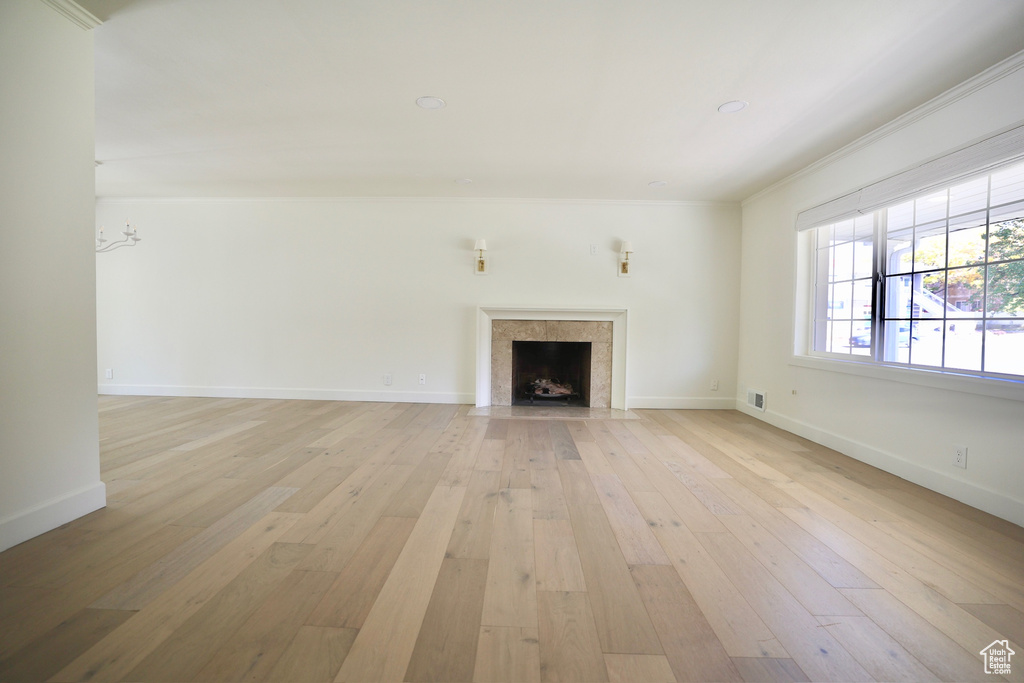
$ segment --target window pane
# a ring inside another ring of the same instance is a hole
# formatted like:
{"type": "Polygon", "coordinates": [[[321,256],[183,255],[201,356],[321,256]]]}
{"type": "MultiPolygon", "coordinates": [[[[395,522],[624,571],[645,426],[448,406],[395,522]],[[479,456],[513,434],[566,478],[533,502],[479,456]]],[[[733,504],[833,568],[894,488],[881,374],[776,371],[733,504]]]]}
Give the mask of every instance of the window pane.
{"type": "Polygon", "coordinates": [[[919,225],[923,223],[935,221],[946,217],[947,203],[948,199],[946,190],[915,200],[915,223],[919,225]]]}
{"type": "Polygon", "coordinates": [[[889,232],[887,239],[887,270],[891,274],[910,272],[912,264],[912,250],[913,230],[902,230],[895,232],[889,232]]]}
{"type": "Polygon", "coordinates": [[[983,263],[985,256],[986,214],[982,212],[963,216],[950,220],[949,229],[948,266],[953,267],[983,263]]]}
{"type": "Polygon", "coordinates": [[[902,320],[886,321],[884,328],[884,338],[882,342],[883,360],[890,362],[909,363],[910,333],[910,321],[902,320]]]}
{"type": "Polygon", "coordinates": [[[1018,165],[992,175],[991,206],[997,206],[1012,201],[1024,198],[1024,165],[1018,165]]]}
{"type": "Polygon", "coordinates": [[[979,371],[981,370],[982,349],[982,340],[981,323],[973,320],[962,320],[948,323],[945,344],[945,366],[950,368],[979,371]]]}
{"type": "Polygon", "coordinates": [[[1012,320],[994,320],[987,322],[985,336],[985,371],[1019,375],[1024,375],[1024,321],[1012,320]]]}
{"type": "Polygon", "coordinates": [[[984,269],[980,267],[969,267],[949,270],[947,276],[947,289],[946,298],[949,305],[957,309],[954,317],[980,317],[983,309],[985,278],[984,279],[984,269]]]}
{"type": "Polygon", "coordinates": [[[850,353],[851,325],[850,321],[834,321],[831,326],[832,337],[830,344],[830,351],[838,353],[850,353]]]}
{"type": "Polygon", "coordinates": [[[993,213],[989,233],[989,253],[988,258],[989,262],[1021,258],[1024,258],[1024,202],[1020,202],[993,213]]]}
{"type": "Polygon", "coordinates": [[[987,176],[950,188],[950,206],[949,211],[950,217],[981,209],[985,209],[987,205],[988,178],[987,176]]]}
{"type": "Polygon", "coordinates": [[[927,225],[919,225],[915,232],[914,267],[916,271],[944,268],[946,264],[946,225],[944,221],[927,225]]]}
{"type": "Polygon", "coordinates": [[[852,316],[852,282],[842,282],[834,285],[830,286],[829,297],[829,310],[828,317],[832,319],[850,319],[852,316]]]}
{"type": "Polygon", "coordinates": [[[871,277],[873,270],[873,262],[874,258],[873,245],[873,240],[859,240],[854,243],[854,262],[853,277],[858,278],[871,277]]]}
{"type": "Polygon", "coordinates": [[[942,321],[929,321],[915,321],[911,323],[910,336],[910,364],[933,366],[942,366],[943,328],[942,321]]]}
{"type": "Polygon", "coordinates": [[[1014,261],[1012,262],[988,266],[988,280],[987,315],[991,317],[1004,316],[1011,316],[1024,313],[1024,261],[1014,261]]]}
{"type": "Polygon", "coordinates": [[[871,325],[870,321],[866,322],[863,321],[859,322],[855,322],[852,327],[852,333],[850,339],[850,353],[857,355],[870,355],[871,331],[871,325]]]}
{"type": "Polygon", "coordinates": [[[916,284],[914,288],[913,297],[912,318],[943,318],[946,310],[946,274],[944,270],[939,272],[913,276],[916,284]]]}
{"type": "Polygon", "coordinates": [[[896,206],[891,207],[886,210],[886,223],[888,231],[892,231],[912,226],[914,213],[914,202],[910,201],[896,206]]]}
{"type": "Polygon", "coordinates": [[[853,242],[847,242],[834,247],[830,267],[830,281],[851,280],[853,269],[853,242]]]}
{"type": "Polygon", "coordinates": [[[865,280],[857,280],[853,282],[853,298],[851,316],[856,319],[870,319],[872,314],[872,288],[871,279],[865,280]]]}
{"type": "Polygon", "coordinates": [[[912,276],[896,276],[886,278],[885,305],[885,318],[909,318],[911,313],[912,276]]]}

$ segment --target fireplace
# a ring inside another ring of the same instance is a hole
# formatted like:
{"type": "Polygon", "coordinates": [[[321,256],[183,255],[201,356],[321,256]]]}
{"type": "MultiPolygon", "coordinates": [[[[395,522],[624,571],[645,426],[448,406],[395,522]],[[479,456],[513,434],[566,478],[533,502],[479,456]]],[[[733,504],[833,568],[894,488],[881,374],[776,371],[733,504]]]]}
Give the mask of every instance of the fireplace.
{"type": "MultiPolygon", "coordinates": [[[[478,382],[477,405],[512,406],[514,397],[521,400],[523,393],[515,391],[513,377],[513,347],[515,342],[586,342],[590,346],[589,379],[581,371],[577,382],[560,377],[549,377],[586,388],[586,405],[592,408],[619,408],[624,405],[623,368],[621,361],[625,348],[625,311],[568,310],[564,311],[509,309],[481,309],[481,338],[478,349],[482,355],[478,357],[484,366],[486,382],[478,382]],[[582,319],[569,316],[588,316],[582,319]]],[[[569,374],[565,369],[557,372],[569,374]]]]}
{"type": "Polygon", "coordinates": [[[592,342],[560,341],[512,341],[512,375],[511,379],[512,393],[511,399],[512,405],[558,404],[581,406],[590,406],[591,369],[592,365],[592,342]]]}

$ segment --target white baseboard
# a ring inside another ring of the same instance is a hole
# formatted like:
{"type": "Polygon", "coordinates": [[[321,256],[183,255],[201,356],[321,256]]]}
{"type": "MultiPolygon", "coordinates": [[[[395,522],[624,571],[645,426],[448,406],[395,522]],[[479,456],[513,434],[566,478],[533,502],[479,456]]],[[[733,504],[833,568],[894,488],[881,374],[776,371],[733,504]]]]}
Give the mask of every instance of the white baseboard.
{"type": "Polygon", "coordinates": [[[106,492],[105,485],[101,480],[95,483],[0,519],[0,552],[96,510],[106,506],[106,492]]]}
{"type": "Polygon", "coordinates": [[[771,411],[761,412],[750,408],[745,401],[736,400],[734,406],[741,412],[885,471],[911,482],[1018,525],[1024,526],[1024,500],[1019,500],[963,480],[909,461],[894,454],[877,449],[868,445],[813,426],[804,422],[771,411]]]}
{"type": "Polygon", "coordinates": [[[469,393],[391,391],[362,391],[250,387],[229,387],[99,384],[97,393],[104,395],[157,396],[228,398],[286,399],[381,402],[462,404],[474,404],[475,396],[469,393]]]}
{"type": "Polygon", "coordinates": [[[731,410],[735,408],[735,401],[734,397],[724,398],[686,397],[628,397],[627,402],[628,409],[702,409],[731,410]]]}

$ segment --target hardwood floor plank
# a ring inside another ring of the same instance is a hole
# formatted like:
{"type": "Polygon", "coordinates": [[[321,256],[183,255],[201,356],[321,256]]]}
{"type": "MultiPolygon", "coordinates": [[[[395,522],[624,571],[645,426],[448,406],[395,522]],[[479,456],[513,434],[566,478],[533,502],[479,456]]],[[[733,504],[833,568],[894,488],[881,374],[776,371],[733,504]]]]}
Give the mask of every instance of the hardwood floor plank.
{"type": "Polygon", "coordinates": [[[992,678],[984,673],[979,658],[956,643],[912,609],[882,589],[841,589],[842,593],[887,634],[899,643],[902,647],[943,681],[981,681],[992,678]]]}
{"type": "Polygon", "coordinates": [[[536,580],[534,554],[532,503],[530,491],[519,489],[502,489],[498,495],[494,516],[483,612],[481,624],[487,626],[515,626],[533,628],[537,626],[536,580]]]}
{"type": "Polygon", "coordinates": [[[278,586],[274,593],[256,609],[240,628],[230,636],[192,680],[199,681],[234,681],[266,679],[297,634],[309,613],[321,599],[337,577],[335,573],[292,571],[278,586]]]}
{"type": "Polygon", "coordinates": [[[466,487],[437,487],[428,502],[356,638],[335,680],[339,681],[399,680],[407,669],[438,572],[466,491],[466,487]]]}
{"type": "Polygon", "coordinates": [[[481,626],[473,677],[474,683],[539,683],[541,679],[540,670],[539,637],[537,628],[481,626]]]}
{"type": "Polygon", "coordinates": [[[470,477],[466,495],[447,549],[446,557],[473,559],[489,559],[492,527],[499,489],[500,472],[476,469],[470,477]]]}
{"type": "Polygon", "coordinates": [[[978,642],[989,643],[1001,637],[998,632],[960,608],[935,590],[919,581],[894,563],[879,555],[866,545],[809,509],[784,511],[791,517],[849,559],[895,598],[904,603],[966,650],[973,651],[978,642]]]}
{"type": "Polygon", "coordinates": [[[260,519],[297,491],[291,488],[271,487],[265,489],[212,525],[182,544],[166,556],[92,604],[94,608],[139,610],[148,604],[223,547],[249,529],[260,519]]]}
{"type": "Polygon", "coordinates": [[[816,619],[730,534],[699,534],[698,539],[751,606],[768,626],[790,654],[792,658],[808,676],[817,681],[869,681],[873,678],[834,638],[821,628],[816,619]]]}
{"type": "Polygon", "coordinates": [[[284,534],[296,520],[295,514],[271,512],[265,516],[178,582],[166,590],[112,632],[66,666],[51,679],[56,681],[99,680],[117,680],[122,678],[224,587],[284,534]]]}
{"type": "Polygon", "coordinates": [[[675,683],[676,679],[666,657],[657,655],[637,655],[607,654],[604,657],[608,673],[608,680],[614,683],[634,683],[641,681],[648,683],[675,683]]]}
{"type": "Polygon", "coordinates": [[[878,681],[939,681],[938,677],[933,673],[867,617],[845,616],[817,617],[821,625],[878,681]]]}
{"type": "Polygon", "coordinates": [[[639,507],[693,598],[703,613],[728,654],[733,657],[763,657],[788,658],[789,654],[765,623],[738,591],[733,583],[663,497],[657,493],[636,493],[635,498],[639,507]]]}
{"type": "Polygon", "coordinates": [[[0,681],[45,681],[135,614],[133,611],[86,608],[78,612],[47,633],[7,658],[0,660],[0,681]]]}
{"type": "Polygon", "coordinates": [[[308,617],[305,624],[341,628],[361,628],[365,619],[413,530],[416,520],[404,517],[382,517],[369,533],[365,540],[308,617]]]}
{"type": "Polygon", "coordinates": [[[316,683],[331,683],[349,652],[358,632],[354,629],[347,629],[311,626],[302,626],[267,676],[268,681],[316,683]]]}
{"type": "Polygon", "coordinates": [[[992,628],[1003,636],[1017,643],[1024,643],[1024,614],[1013,607],[1006,605],[974,604],[960,604],[959,606],[992,628]]]}
{"type": "Polygon", "coordinates": [[[840,593],[780,541],[773,536],[753,518],[746,515],[737,515],[721,520],[744,546],[812,615],[839,615],[858,616],[862,613],[840,593]]]}
{"type": "Polygon", "coordinates": [[[602,508],[598,505],[582,506],[570,505],[570,516],[573,530],[603,652],[625,654],[664,654],[658,636],[630,575],[628,567],[602,508]]]}
{"type": "Polygon", "coordinates": [[[538,595],[539,612],[541,616],[539,626],[540,668],[542,681],[608,681],[608,676],[587,593],[579,592],[557,592],[541,591],[538,595]]]}
{"type": "Polygon", "coordinates": [[[583,591],[587,589],[571,524],[568,519],[534,519],[534,538],[537,590],[554,591],[583,591]]]}
{"type": "Polygon", "coordinates": [[[130,680],[182,681],[195,679],[198,672],[263,601],[272,594],[311,548],[307,545],[275,543],[260,555],[138,663],[127,676],[130,680]]]}
{"type": "Polygon", "coordinates": [[[537,519],[568,519],[568,511],[558,469],[540,468],[531,468],[530,473],[532,497],[533,517],[537,519]]]}
{"type": "Polygon", "coordinates": [[[504,440],[490,439],[489,437],[482,442],[474,467],[475,470],[494,471],[501,472],[503,465],[505,444],[504,440]]]}
{"type": "Polygon", "coordinates": [[[638,565],[630,568],[631,574],[654,625],[672,672],[678,681],[741,681],[741,676],[713,629],[674,568],[657,565],[638,565]]]}
{"type": "Polygon", "coordinates": [[[631,565],[648,564],[660,564],[669,565],[670,561],[626,489],[615,475],[602,475],[592,474],[591,477],[611,527],[627,564],[631,565]]]}
{"type": "Polygon", "coordinates": [[[791,659],[743,657],[735,657],[731,659],[747,683],[808,683],[810,680],[791,659]]]}
{"type": "Polygon", "coordinates": [[[443,562],[403,681],[415,682],[448,681],[471,681],[474,671],[488,565],[488,560],[447,558],[443,562]]]}

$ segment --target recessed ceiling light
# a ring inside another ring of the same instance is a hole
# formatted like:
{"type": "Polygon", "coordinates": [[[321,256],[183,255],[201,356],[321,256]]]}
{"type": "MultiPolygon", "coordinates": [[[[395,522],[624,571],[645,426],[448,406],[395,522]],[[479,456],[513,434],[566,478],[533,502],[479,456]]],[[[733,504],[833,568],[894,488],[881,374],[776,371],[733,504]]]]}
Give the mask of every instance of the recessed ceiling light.
{"type": "Polygon", "coordinates": [[[661,180],[657,180],[648,183],[648,186],[652,188],[662,188],[667,186],[667,181],[661,180]]]}
{"type": "Polygon", "coordinates": [[[473,183],[472,179],[466,178],[461,178],[454,181],[458,184],[465,185],[473,183]]]}
{"type": "Polygon", "coordinates": [[[416,104],[420,107],[426,109],[442,109],[446,107],[446,103],[442,98],[431,96],[423,96],[416,99],[416,104]]]}
{"type": "Polygon", "coordinates": [[[730,101],[723,104],[718,107],[718,111],[721,113],[733,113],[738,112],[744,109],[748,106],[747,102],[739,100],[730,101]]]}

